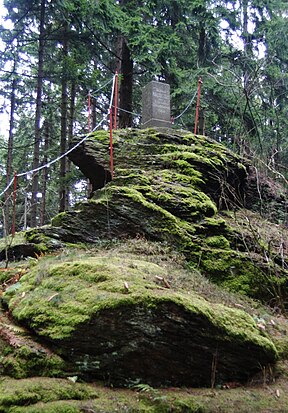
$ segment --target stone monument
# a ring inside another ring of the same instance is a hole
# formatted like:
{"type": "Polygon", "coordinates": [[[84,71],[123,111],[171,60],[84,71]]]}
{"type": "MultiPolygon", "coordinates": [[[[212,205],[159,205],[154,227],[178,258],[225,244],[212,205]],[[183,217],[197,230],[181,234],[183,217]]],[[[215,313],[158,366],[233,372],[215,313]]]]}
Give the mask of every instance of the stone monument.
{"type": "Polygon", "coordinates": [[[171,127],[170,102],[170,85],[156,81],[152,81],[143,88],[142,93],[142,128],[155,127],[171,127]]]}

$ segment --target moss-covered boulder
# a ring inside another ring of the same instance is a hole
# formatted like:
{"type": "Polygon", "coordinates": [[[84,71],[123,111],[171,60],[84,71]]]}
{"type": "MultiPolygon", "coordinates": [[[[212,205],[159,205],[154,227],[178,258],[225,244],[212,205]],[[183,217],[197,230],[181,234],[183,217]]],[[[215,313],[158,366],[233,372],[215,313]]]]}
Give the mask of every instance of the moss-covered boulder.
{"type": "Polygon", "coordinates": [[[184,276],[175,263],[175,275],[170,264],[168,273],[165,259],[160,265],[136,255],[122,255],[112,248],[110,252],[101,251],[90,257],[55,260],[44,259],[20,280],[20,288],[5,291],[4,299],[17,322],[24,324],[69,364],[72,371],[85,377],[102,379],[109,383],[120,385],[143,383],[159,386],[172,385],[211,385],[211,381],[218,383],[236,380],[244,381],[263,368],[277,361],[277,352],[273,344],[257,325],[253,318],[245,312],[206,298],[198,291],[193,273],[188,271],[184,276]],[[185,278],[185,283],[179,286],[180,277],[185,278]]]}
{"type": "MultiPolygon", "coordinates": [[[[102,131],[96,132],[69,154],[70,158],[90,180],[94,191],[90,200],[79,203],[72,211],[59,214],[52,221],[52,226],[26,231],[26,251],[31,250],[31,255],[46,253],[57,248],[63,248],[66,243],[98,243],[105,239],[122,239],[142,236],[150,240],[164,242],[184,253],[189,263],[214,282],[227,288],[250,296],[284,309],[287,298],[287,227],[278,224],[285,215],[285,190],[278,184],[273,186],[278,190],[273,194],[271,180],[265,183],[263,174],[255,173],[255,168],[220,144],[203,136],[197,136],[185,131],[149,129],[114,131],[114,177],[112,181],[109,169],[109,132],[102,131]],[[246,209],[242,210],[244,206],[268,212],[274,211],[271,217],[279,222],[275,224],[246,209]]],[[[11,256],[16,254],[11,248],[11,256]]]]}
{"type": "MultiPolygon", "coordinates": [[[[53,219],[51,230],[45,229],[66,242],[96,243],[104,239],[122,238],[142,236],[150,240],[165,242],[176,247],[184,254],[191,265],[201,270],[208,278],[230,290],[240,292],[266,302],[272,302],[283,309],[284,304],[287,300],[287,248],[284,240],[288,238],[287,228],[260,218],[256,220],[249,212],[242,209],[246,205],[259,205],[260,189],[253,186],[251,174],[252,167],[222,145],[210,139],[184,131],[147,129],[118,131],[114,135],[114,159],[115,173],[112,182],[109,170],[109,140],[108,133],[103,131],[95,133],[69,155],[71,159],[92,182],[94,193],[91,199],[81,203],[72,211],[60,214],[53,219]],[[282,235],[270,242],[269,238],[270,228],[274,235],[276,227],[282,235]],[[266,233],[259,234],[258,228],[267,228],[266,233]],[[237,211],[243,211],[244,220],[237,211]]],[[[282,197],[281,201],[274,200],[283,213],[279,217],[283,216],[285,207],[282,197]]],[[[268,191],[265,187],[267,201],[268,191]]]]}

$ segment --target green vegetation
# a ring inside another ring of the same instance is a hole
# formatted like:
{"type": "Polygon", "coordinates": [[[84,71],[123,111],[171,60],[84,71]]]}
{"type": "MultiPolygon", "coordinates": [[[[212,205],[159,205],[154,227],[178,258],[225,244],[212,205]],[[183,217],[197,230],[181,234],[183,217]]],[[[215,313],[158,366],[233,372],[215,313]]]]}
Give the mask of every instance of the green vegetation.
{"type": "Polygon", "coordinates": [[[41,378],[35,377],[35,378],[23,380],[15,380],[3,378],[0,382],[0,412],[7,413],[11,411],[27,412],[38,411],[65,412],[74,411],[78,412],[79,410],[73,410],[73,403],[71,407],[72,411],[68,409],[69,404],[62,403],[55,406],[55,410],[49,406],[49,403],[60,400],[83,400],[93,398],[97,398],[97,391],[92,387],[83,384],[73,383],[68,380],[41,378]],[[45,410],[45,405],[41,407],[39,405],[35,408],[32,407],[39,402],[48,403],[47,410],[45,410]],[[24,406],[32,406],[33,406],[28,408],[24,406]]]}
{"type": "Polygon", "coordinates": [[[56,377],[63,374],[64,363],[59,356],[45,353],[46,352],[40,350],[36,351],[27,345],[23,345],[19,348],[14,348],[6,345],[1,351],[0,362],[0,373],[18,379],[34,376],[52,377],[56,377]]]}
{"type": "Polygon", "coordinates": [[[58,263],[50,259],[42,258],[34,268],[20,279],[21,286],[17,291],[8,289],[3,296],[8,305],[15,319],[28,325],[41,336],[54,340],[62,340],[71,336],[78,326],[88,322],[95,315],[106,309],[129,307],[151,307],[156,308],[164,302],[173,303],[191,313],[203,317],[230,339],[242,342],[254,343],[266,349],[268,353],[275,354],[275,349],[270,340],[260,334],[253,319],[241,310],[228,308],[220,304],[209,302],[199,296],[196,291],[182,289],[159,289],[158,277],[165,279],[168,275],[164,268],[152,262],[136,258],[122,257],[111,250],[106,253],[102,251],[93,257],[68,262],[58,263]],[[125,288],[125,282],[129,287],[125,288]]]}

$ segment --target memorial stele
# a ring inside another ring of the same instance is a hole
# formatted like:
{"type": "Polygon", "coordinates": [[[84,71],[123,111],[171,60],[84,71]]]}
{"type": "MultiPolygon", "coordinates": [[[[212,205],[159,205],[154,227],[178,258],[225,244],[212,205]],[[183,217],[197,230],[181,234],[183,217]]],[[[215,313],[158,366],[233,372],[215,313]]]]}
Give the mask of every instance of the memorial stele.
{"type": "Polygon", "coordinates": [[[157,127],[171,127],[170,100],[170,85],[168,84],[156,81],[152,81],[143,88],[142,93],[142,123],[141,121],[142,128],[157,127]]]}

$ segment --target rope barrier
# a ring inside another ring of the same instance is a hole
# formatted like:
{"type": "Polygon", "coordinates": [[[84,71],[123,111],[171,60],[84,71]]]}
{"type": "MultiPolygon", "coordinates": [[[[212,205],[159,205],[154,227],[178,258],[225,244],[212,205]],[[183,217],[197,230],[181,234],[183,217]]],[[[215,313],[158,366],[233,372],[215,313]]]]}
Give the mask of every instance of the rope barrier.
{"type": "Polygon", "coordinates": [[[110,101],[108,115],[109,115],[109,119],[110,145],[110,168],[111,178],[113,179],[114,174],[113,155],[113,115],[112,111],[113,103],[113,98],[114,100],[114,104],[116,107],[116,101],[115,103],[116,97],[115,92],[118,87],[118,84],[116,87],[116,82],[118,82],[118,76],[117,71],[113,78],[112,88],[110,101]]]}
{"type": "MultiPolygon", "coordinates": [[[[118,72],[113,77],[102,86],[95,91],[88,94],[89,100],[93,92],[93,94],[98,92],[103,89],[112,82],[112,87],[109,106],[108,117],[110,124],[110,130],[112,127],[113,116],[112,113],[112,107],[114,110],[114,117],[116,117],[117,110],[132,114],[133,116],[141,117],[141,115],[137,113],[123,109],[117,106],[115,101],[113,106],[113,100],[117,99],[116,94],[118,87],[118,72]]],[[[44,165],[40,166],[37,168],[17,174],[16,173],[16,177],[20,177],[35,173],[45,168],[49,168],[53,164],[57,162],[77,148],[80,145],[97,129],[99,128],[106,119],[104,118],[97,124],[93,130],[86,135],[74,146],[53,160],[48,162],[44,165]]],[[[198,88],[186,107],[180,114],[173,119],[175,120],[180,119],[189,108],[192,104],[198,92],[199,97],[199,86],[198,88]]],[[[111,175],[113,178],[113,131],[112,136],[110,131],[110,163],[111,175]]],[[[1,193],[0,194],[1,198],[10,188],[14,181],[14,176],[1,193]]],[[[114,120],[114,128],[115,126],[115,118],[114,120]]],[[[199,78],[199,83],[201,81],[199,78]]]]}
{"type": "MultiPolygon", "coordinates": [[[[48,162],[44,165],[42,165],[34,169],[17,174],[16,173],[16,177],[20,177],[32,174],[38,172],[43,169],[49,167],[53,164],[57,162],[70,153],[83,143],[94,131],[100,127],[105,120],[104,117],[93,129],[93,130],[86,135],[76,144],[71,148],[53,160],[48,162]]],[[[1,193],[0,192],[0,197],[1,197],[6,193],[13,183],[14,181],[14,176],[1,193]]],[[[115,83],[115,74],[113,77],[113,83],[109,108],[113,107],[112,106],[114,93],[115,83]]],[[[109,84],[112,80],[111,78],[102,88],[109,84]]]]}
{"type": "Polygon", "coordinates": [[[113,76],[110,80],[109,78],[109,81],[108,81],[102,86],[96,90],[91,92],[90,91],[90,95],[96,94],[97,93],[102,90],[109,84],[113,81],[113,76]]]}
{"type": "Polygon", "coordinates": [[[6,193],[13,183],[14,181],[14,176],[2,192],[0,193],[0,197],[6,193]]]}
{"type": "MultiPolygon", "coordinates": [[[[20,177],[32,174],[46,168],[50,167],[50,166],[69,154],[70,153],[83,143],[95,130],[99,128],[104,121],[104,117],[95,127],[91,132],[86,135],[76,144],[71,148],[64,153],[60,155],[56,158],[53,160],[46,163],[46,164],[34,169],[17,174],[16,173],[16,177],[20,177]]],[[[4,195],[14,182],[14,176],[6,187],[0,194],[0,196],[4,195]]]]}
{"type": "Polygon", "coordinates": [[[113,104],[114,93],[115,85],[115,81],[116,77],[114,74],[113,78],[112,89],[110,100],[109,109],[111,108],[113,104]]]}
{"type": "Polygon", "coordinates": [[[181,113],[181,114],[175,117],[174,116],[174,120],[176,120],[182,117],[190,107],[192,104],[197,94],[198,89],[197,91],[196,89],[196,91],[192,98],[186,107],[181,113]]]}
{"type": "Polygon", "coordinates": [[[91,107],[91,96],[89,91],[88,98],[88,132],[90,132],[90,123],[91,107]]]}
{"type": "Polygon", "coordinates": [[[118,108],[119,111],[124,111],[122,112],[128,113],[134,115],[138,117],[141,117],[141,114],[140,114],[133,112],[127,110],[119,107],[118,108]]]}
{"type": "Polygon", "coordinates": [[[113,180],[114,173],[113,156],[113,138],[112,121],[112,108],[111,106],[109,110],[110,124],[110,169],[111,177],[113,180]]]}

